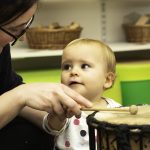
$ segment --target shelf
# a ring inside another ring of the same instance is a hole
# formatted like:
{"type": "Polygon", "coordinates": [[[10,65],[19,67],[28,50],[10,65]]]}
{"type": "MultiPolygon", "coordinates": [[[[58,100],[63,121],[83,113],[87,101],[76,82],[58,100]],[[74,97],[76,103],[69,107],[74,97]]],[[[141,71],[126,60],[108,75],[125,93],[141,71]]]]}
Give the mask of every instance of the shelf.
{"type": "Polygon", "coordinates": [[[12,47],[11,53],[12,59],[22,59],[26,58],[41,57],[56,56],[61,56],[62,54],[62,50],[45,50],[47,49],[43,50],[38,50],[26,48],[18,47],[12,47]]]}
{"type": "MultiPolygon", "coordinates": [[[[60,2],[58,3],[63,2],[70,2],[70,0],[39,0],[39,2],[43,3],[56,2],[60,2]]],[[[86,2],[91,0],[71,0],[74,1],[80,1],[78,2],[82,1],[85,1],[86,2]]]]}
{"type": "MultiPolygon", "coordinates": [[[[12,47],[11,53],[12,57],[12,59],[20,59],[29,58],[42,57],[46,57],[61,56],[63,51],[61,50],[39,50],[31,49],[23,47],[24,48],[20,47],[12,47]]],[[[112,49],[115,52],[128,52],[135,51],[150,50],[150,43],[146,44],[130,43],[123,42],[121,43],[108,43],[108,44],[112,49]]]]}
{"type": "Polygon", "coordinates": [[[114,52],[126,52],[137,51],[146,50],[150,50],[150,43],[143,44],[139,43],[130,43],[124,42],[120,42],[118,43],[108,43],[108,44],[114,52]]]}

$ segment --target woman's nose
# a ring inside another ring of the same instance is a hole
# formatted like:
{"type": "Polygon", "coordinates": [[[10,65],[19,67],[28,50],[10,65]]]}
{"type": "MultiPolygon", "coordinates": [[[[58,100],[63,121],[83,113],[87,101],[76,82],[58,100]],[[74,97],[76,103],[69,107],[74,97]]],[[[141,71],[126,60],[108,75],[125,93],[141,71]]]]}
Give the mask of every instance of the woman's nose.
{"type": "Polygon", "coordinates": [[[22,35],[19,39],[19,41],[26,41],[26,34],[22,35]]]}

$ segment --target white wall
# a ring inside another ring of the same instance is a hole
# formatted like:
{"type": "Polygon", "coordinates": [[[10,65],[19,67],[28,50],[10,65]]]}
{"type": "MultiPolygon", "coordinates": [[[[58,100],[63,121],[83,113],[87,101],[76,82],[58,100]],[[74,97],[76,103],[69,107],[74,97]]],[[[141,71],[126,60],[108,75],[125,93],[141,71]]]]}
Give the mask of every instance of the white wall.
{"type": "Polygon", "coordinates": [[[37,14],[37,18],[35,22],[37,24],[45,24],[45,25],[49,24],[53,22],[57,22],[61,24],[62,25],[67,25],[74,21],[78,22],[84,28],[82,32],[82,37],[100,38],[100,8],[99,1],[97,0],[91,0],[86,2],[81,0],[82,1],[78,1],[70,0],[71,1],[53,2],[48,3],[44,2],[45,3],[40,3],[39,10],[37,14]]]}

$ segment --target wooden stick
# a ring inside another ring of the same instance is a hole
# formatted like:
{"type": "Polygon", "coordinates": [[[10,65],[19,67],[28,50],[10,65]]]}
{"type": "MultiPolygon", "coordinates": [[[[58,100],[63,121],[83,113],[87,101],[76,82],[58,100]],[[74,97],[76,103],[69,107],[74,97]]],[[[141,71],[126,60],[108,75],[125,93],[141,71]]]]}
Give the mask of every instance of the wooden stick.
{"type": "Polygon", "coordinates": [[[138,106],[134,105],[129,106],[131,107],[123,107],[109,108],[104,108],[96,107],[88,108],[82,107],[81,110],[86,111],[118,111],[123,112],[121,111],[130,112],[130,114],[134,115],[137,114],[138,110],[138,106]]]}

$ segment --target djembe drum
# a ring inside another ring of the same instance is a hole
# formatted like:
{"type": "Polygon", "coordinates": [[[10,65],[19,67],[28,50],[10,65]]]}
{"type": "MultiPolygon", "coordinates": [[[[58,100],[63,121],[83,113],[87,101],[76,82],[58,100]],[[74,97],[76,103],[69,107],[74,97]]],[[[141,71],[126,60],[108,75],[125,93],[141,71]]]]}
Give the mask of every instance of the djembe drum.
{"type": "Polygon", "coordinates": [[[137,114],[130,114],[129,112],[117,111],[99,111],[95,112],[87,117],[87,122],[89,129],[89,140],[90,150],[142,150],[150,150],[150,105],[143,105],[141,106],[137,106],[138,110],[137,114]]]}

